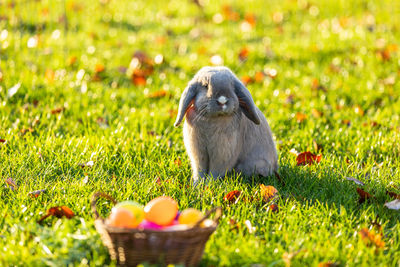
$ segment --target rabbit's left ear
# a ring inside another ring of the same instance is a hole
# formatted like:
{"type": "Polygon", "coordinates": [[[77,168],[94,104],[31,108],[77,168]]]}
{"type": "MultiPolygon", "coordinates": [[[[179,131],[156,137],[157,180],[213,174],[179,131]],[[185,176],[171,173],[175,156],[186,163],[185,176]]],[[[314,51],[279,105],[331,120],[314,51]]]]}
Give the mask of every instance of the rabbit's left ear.
{"type": "Polygon", "coordinates": [[[178,112],[176,120],[174,124],[175,127],[179,126],[182,121],[185,114],[187,110],[190,106],[192,101],[195,97],[197,93],[197,87],[198,83],[196,82],[191,82],[185,89],[182,94],[180,100],[178,112]]]}
{"type": "Polygon", "coordinates": [[[239,105],[243,113],[252,121],[256,124],[260,124],[260,120],[257,114],[256,107],[254,102],[250,93],[240,80],[238,80],[235,76],[234,83],[234,90],[239,100],[239,105]]]}

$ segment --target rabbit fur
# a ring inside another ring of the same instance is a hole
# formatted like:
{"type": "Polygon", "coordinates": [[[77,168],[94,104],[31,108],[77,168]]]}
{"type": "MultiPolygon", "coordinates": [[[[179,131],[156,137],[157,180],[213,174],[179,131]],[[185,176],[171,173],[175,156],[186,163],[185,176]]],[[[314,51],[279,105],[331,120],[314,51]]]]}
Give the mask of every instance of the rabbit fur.
{"type": "Polygon", "coordinates": [[[194,183],[211,175],[214,179],[223,176],[230,171],[240,172],[247,176],[254,175],[269,176],[278,169],[277,153],[270,128],[263,114],[255,105],[250,93],[243,84],[228,67],[203,67],[188,84],[181,96],[175,127],[179,126],[186,113],[186,118],[183,128],[184,143],[191,162],[194,183]]]}

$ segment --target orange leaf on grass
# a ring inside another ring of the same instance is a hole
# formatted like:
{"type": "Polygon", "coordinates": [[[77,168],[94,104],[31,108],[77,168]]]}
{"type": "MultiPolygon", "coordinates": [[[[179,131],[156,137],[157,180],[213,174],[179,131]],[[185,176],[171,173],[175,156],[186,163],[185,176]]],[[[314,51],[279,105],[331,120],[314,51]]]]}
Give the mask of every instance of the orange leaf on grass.
{"type": "Polygon", "coordinates": [[[364,243],[365,243],[368,245],[374,245],[378,248],[382,248],[385,246],[385,242],[383,241],[382,240],[382,234],[380,233],[376,233],[372,230],[373,231],[370,231],[366,228],[364,228],[359,231],[359,234],[364,243]]]}
{"type": "Polygon", "coordinates": [[[65,217],[69,219],[70,219],[75,216],[74,212],[69,208],[66,206],[56,206],[58,207],[53,207],[47,210],[47,214],[45,215],[40,219],[39,219],[38,223],[40,223],[45,219],[50,216],[53,216],[59,218],[65,217]]]}
{"type": "Polygon", "coordinates": [[[367,199],[373,198],[373,196],[367,192],[361,189],[362,188],[357,188],[357,192],[359,195],[360,196],[359,201],[360,204],[365,202],[366,198],[367,199]]]}
{"type": "Polygon", "coordinates": [[[322,154],[316,155],[308,151],[300,153],[297,156],[297,166],[304,165],[311,165],[315,163],[319,163],[320,162],[322,158],[322,154]]]}
{"type": "Polygon", "coordinates": [[[138,86],[141,85],[146,85],[146,78],[143,76],[132,75],[132,80],[133,84],[138,86]]]}
{"type": "Polygon", "coordinates": [[[241,77],[241,81],[242,81],[244,85],[246,85],[253,82],[253,80],[250,76],[246,75],[245,75],[241,77]]]}
{"type": "Polygon", "coordinates": [[[277,204],[271,204],[269,207],[272,212],[278,212],[279,210],[279,208],[277,204]]]}
{"type": "Polygon", "coordinates": [[[148,98],[156,99],[158,98],[162,98],[168,95],[168,92],[164,90],[161,90],[153,92],[148,95],[148,98]]]}
{"type": "Polygon", "coordinates": [[[241,61],[245,61],[248,57],[249,53],[249,49],[248,51],[247,47],[243,47],[239,53],[239,55],[238,56],[241,61]]]}
{"type": "Polygon", "coordinates": [[[247,13],[244,18],[247,23],[248,23],[253,27],[257,26],[256,25],[256,16],[252,13],[247,13]]]}
{"type": "Polygon", "coordinates": [[[65,109],[61,107],[57,108],[56,108],[52,110],[51,109],[51,114],[54,114],[52,115],[60,113],[65,109]]]}
{"type": "Polygon", "coordinates": [[[297,112],[296,115],[296,121],[299,123],[301,123],[307,119],[307,115],[300,112],[297,112]]]}
{"type": "Polygon", "coordinates": [[[229,203],[231,203],[236,204],[238,201],[241,194],[241,191],[235,190],[230,192],[224,197],[224,201],[229,201],[229,203]]]}
{"type": "Polygon", "coordinates": [[[270,186],[263,185],[265,184],[260,184],[260,192],[262,197],[265,202],[268,202],[274,200],[278,195],[278,191],[275,187],[268,185],[270,186]]]}
{"type": "Polygon", "coordinates": [[[105,66],[103,64],[99,63],[98,62],[95,66],[95,71],[96,73],[100,73],[104,71],[105,70],[105,66]]]}
{"type": "Polygon", "coordinates": [[[48,83],[52,83],[53,82],[55,78],[55,74],[53,70],[49,69],[46,69],[45,74],[45,78],[48,83]]]}
{"type": "Polygon", "coordinates": [[[261,71],[257,71],[255,74],[254,78],[255,82],[261,82],[263,81],[265,76],[263,72],[261,71]]]}

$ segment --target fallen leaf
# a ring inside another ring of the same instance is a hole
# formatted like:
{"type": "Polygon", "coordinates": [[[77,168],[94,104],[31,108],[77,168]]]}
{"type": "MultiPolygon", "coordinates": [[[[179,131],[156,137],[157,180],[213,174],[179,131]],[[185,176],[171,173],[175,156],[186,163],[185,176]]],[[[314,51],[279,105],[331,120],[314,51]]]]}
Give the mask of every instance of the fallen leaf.
{"type": "Polygon", "coordinates": [[[279,210],[279,208],[277,204],[271,204],[269,207],[269,209],[273,212],[278,212],[279,210]]]}
{"type": "Polygon", "coordinates": [[[250,76],[246,75],[245,75],[241,77],[241,80],[245,86],[246,85],[249,84],[253,82],[253,80],[250,76]]]}
{"type": "Polygon", "coordinates": [[[360,196],[359,201],[360,204],[365,202],[366,198],[367,199],[373,198],[373,196],[367,192],[361,189],[362,188],[357,188],[357,192],[359,195],[360,196]]]}
{"type": "Polygon", "coordinates": [[[28,128],[24,128],[20,130],[21,134],[24,135],[29,132],[31,133],[34,132],[34,129],[30,127],[28,128]]]}
{"type": "Polygon", "coordinates": [[[244,16],[245,21],[253,27],[257,26],[256,25],[256,16],[252,13],[249,13],[245,14],[245,18],[244,16]]]}
{"type": "Polygon", "coordinates": [[[168,96],[168,92],[164,90],[160,90],[158,91],[153,92],[149,94],[148,93],[148,98],[155,99],[162,98],[166,96],[168,96]]]}
{"type": "Polygon", "coordinates": [[[75,56],[70,56],[67,61],[67,65],[71,66],[75,64],[77,60],[77,57],[75,56]]]}
{"type": "Polygon", "coordinates": [[[346,180],[352,181],[357,184],[362,186],[366,185],[364,183],[359,180],[352,177],[346,177],[346,180]]]}
{"type": "Polygon", "coordinates": [[[28,195],[32,197],[36,197],[36,198],[41,194],[47,191],[46,189],[42,189],[44,190],[39,190],[33,191],[28,193],[28,195]]]}
{"type": "Polygon", "coordinates": [[[254,81],[258,83],[263,81],[264,80],[264,76],[265,76],[263,72],[261,71],[257,71],[254,76],[254,81]]]}
{"type": "Polygon", "coordinates": [[[95,66],[95,71],[96,73],[100,73],[105,71],[105,66],[103,64],[99,63],[98,62],[95,66]]]}
{"type": "Polygon", "coordinates": [[[307,115],[299,112],[297,112],[296,115],[296,121],[299,123],[301,123],[307,119],[307,115]]]}
{"type": "Polygon", "coordinates": [[[270,186],[265,186],[264,184],[260,184],[260,190],[261,196],[265,202],[269,202],[275,200],[278,196],[278,191],[275,187],[268,185],[270,186]]]}
{"type": "Polygon", "coordinates": [[[238,201],[241,194],[241,191],[235,190],[230,192],[224,197],[223,201],[224,200],[225,201],[229,201],[230,204],[236,204],[238,201]]]}
{"type": "Polygon", "coordinates": [[[18,189],[18,187],[15,182],[12,178],[8,178],[4,180],[7,185],[8,185],[13,192],[15,190],[18,189]]]}
{"type": "Polygon", "coordinates": [[[319,118],[323,116],[323,113],[320,111],[314,108],[311,110],[312,115],[316,118],[319,118]]]}
{"type": "Polygon", "coordinates": [[[248,51],[247,47],[243,47],[239,53],[239,56],[238,56],[241,61],[245,61],[248,57],[249,53],[249,49],[248,51]]]}
{"type": "Polygon", "coordinates": [[[7,141],[4,139],[0,139],[0,143],[5,143],[7,141]]]}
{"type": "Polygon", "coordinates": [[[256,230],[256,228],[252,226],[251,222],[249,220],[245,220],[245,221],[244,223],[250,234],[254,233],[256,230]]]}
{"type": "Polygon", "coordinates": [[[342,124],[344,124],[348,126],[352,125],[351,124],[351,121],[347,119],[343,119],[345,120],[342,120],[342,124]]]}
{"type": "Polygon", "coordinates": [[[57,108],[56,108],[52,110],[51,109],[51,114],[54,114],[52,115],[60,113],[65,109],[61,107],[57,108]]]}
{"type": "Polygon", "coordinates": [[[141,86],[146,85],[146,78],[143,76],[138,76],[134,74],[132,77],[132,81],[134,85],[141,86]]]}
{"type": "Polygon", "coordinates": [[[386,191],[386,194],[393,198],[400,199],[400,194],[398,194],[394,192],[386,191]]]}
{"type": "Polygon", "coordinates": [[[45,219],[50,216],[54,216],[58,218],[61,218],[65,216],[65,217],[69,219],[75,216],[74,212],[69,208],[65,206],[56,206],[58,207],[53,207],[47,210],[47,214],[40,218],[38,222],[39,223],[40,223],[45,219]]]}
{"type": "Polygon", "coordinates": [[[385,242],[383,241],[382,240],[382,234],[379,233],[375,234],[374,230],[370,231],[366,228],[364,228],[359,231],[359,235],[360,235],[364,243],[368,245],[374,244],[377,248],[382,248],[385,246],[385,242]]]}
{"type": "Polygon", "coordinates": [[[160,177],[156,177],[155,182],[159,185],[161,185],[161,178],[160,177]]]}
{"type": "Polygon", "coordinates": [[[390,202],[385,203],[384,206],[388,208],[389,209],[395,210],[399,210],[400,208],[400,199],[396,199],[390,202]]]}
{"type": "Polygon", "coordinates": [[[45,79],[47,82],[48,83],[52,83],[54,81],[55,77],[55,72],[51,69],[46,69],[45,74],[45,79]]]}
{"type": "Polygon", "coordinates": [[[240,14],[238,12],[234,11],[232,7],[226,4],[222,6],[222,12],[224,16],[227,20],[236,21],[238,21],[240,18],[240,14]]]}
{"type": "Polygon", "coordinates": [[[298,154],[296,159],[297,161],[297,166],[304,165],[311,165],[315,163],[319,163],[320,162],[322,158],[322,154],[316,155],[308,151],[306,151],[298,154]]]}

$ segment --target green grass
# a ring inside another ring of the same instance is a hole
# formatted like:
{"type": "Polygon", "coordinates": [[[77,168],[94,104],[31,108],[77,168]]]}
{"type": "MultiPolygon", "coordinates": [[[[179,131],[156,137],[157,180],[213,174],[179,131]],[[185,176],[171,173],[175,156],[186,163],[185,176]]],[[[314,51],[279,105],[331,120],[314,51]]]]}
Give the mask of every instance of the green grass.
{"type": "MultiPolygon", "coordinates": [[[[333,262],[343,266],[398,266],[400,262],[400,212],[382,207],[390,199],[385,190],[400,192],[399,166],[400,90],[399,26],[400,4],[395,1],[236,1],[229,4],[239,17],[238,21],[225,20],[220,23],[214,22],[217,12],[225,16],[223,4],[207,0],[201,9],[192,1],[7,1],[0,1],[0,139],[7,140],[0,144],[0,266],[96,266],[113,265],[95,230],[89,200],[94,191],[105,191],[119,200],[132,199],[144,204],[156,196],[169,195],[178,200],[180,209],[191,207],[205,210],[222,205],[225,211],[219,226],[206,247],[201,266],[283,266],[290,261],[293,266],[315,266],[322,262],[333,262]],[[260,70],[276,69],[277,75],[248,85],[256,103],[266,116],[273,131],[279,153],[280,173],[285,186],[274,177],[227,177],[222,181],[211,182],[206,190],[202,187],[193,188],[188,181],[191,173],[181,134],[182,129],[173,127],[174,118],[170,111],[177,110],[180,93],[197,70],[209,64],[212,55],[220,55],[226,65],[240,77],[253,75],[260,70]],[[222,199],[231,190],[241,190],[247,197],[254,193],[261,183],[275,186],[279,192],[279,212],[274,213],[257,201],[241,201],[229,207],[222,199]],[[136,86],[121,69],[128,68],[135,51],[142,51],[152,58],[159,54],[164,55],[163,63],[155,66],[145,86],[136,86]],[[318,165],[298,166],[290,150],[316,152],[313,139],[323,148],[323,159],[318,165]],[[382,226],[384,249],[365,244],[358,233],[363,228],[372,229],[374,219],[382,226]],[[77,214],[72,220],[48,218],[40,225],[36,222],[51,206],[69,206],[77,214]],[[365,182],[364,189],[377,198],[362,204],[358,204],[357,185],[346,179],[349,175],[365,182]],[[246,14],[255,14],[257,24],[247,32],[240,30],[246,14]],[[13,191],[2,181],[10,176],[19,187],[13,191]],[[241,62],[237,56],[245,46],[249,52],[247,60],[241,62]],[[156,99],[147,96],[162,89],[169,96],[156,99]],[[27,193],[41,188],[48,191],[32,199],[27,193]],[[96,64],[105,65],[105,70],[94,80],[96,64]],[[38,37],[38,46],[27,48],[28,39],[38,37]],[[250,234],[244,223],[248,219],[257,230],[250,234]],[[10,98],[9,89],[19,83],[21,88],[10,98]],[[308,117],[302,123],[295,120],[298,111],[308,117]],[[94,160],[93,168],[82,168],[79,164],[94,160]],[[229,222],[233,218],[240,227],[235,231],[229,222]],[[60,113],[51,114],[55,108],[64,108],[60,113]],[[157,185],[157,177],[167,182],[157,185]],[[177,158],[183,162],[180,166],[174,163],[177,158]],[[76,56],[76,63],[68,64],[76,56]]],[[[111,206],[101,203],[102,216],[107,216],[111,206]]]]}

